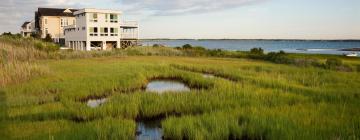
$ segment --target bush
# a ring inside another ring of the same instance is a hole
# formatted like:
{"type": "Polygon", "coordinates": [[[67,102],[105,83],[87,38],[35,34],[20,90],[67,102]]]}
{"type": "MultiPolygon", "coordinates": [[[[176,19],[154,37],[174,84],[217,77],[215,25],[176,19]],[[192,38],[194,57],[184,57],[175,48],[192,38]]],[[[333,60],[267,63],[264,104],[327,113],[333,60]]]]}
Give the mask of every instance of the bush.
{"type": "Polygon", "coordinates": [[[271,52],[266,55],[265,60],[266,60],[276,63],[286,64],[293,63],[293,60],[287,57],[285,52],[284,51],[281,51],[277,52],[271,52]]]}
{"type": "Polygon", "coordinates": [[[343,65],[343,64],[341,60],[337,58],[328,58],[326,61],[325,66],[326,68],[331,69],[335,69],[335,68],[343,65]]]}
{"type": "Polygon", "coordinates": [[[44,40],[44,41],[49,42],[53,42],[53,40],[50,34],[47,34],[44,40]]]}
{"type": "Polygon", "coordinates": [[[303,67],[314,66],[321,66],[322,64],[316,59],[301,58],[297,58],[293,60],[294,65],[303,67]]]}
{"type": "Polygon", "coordinates": [[[192,45],[188,44],[186,44],[181,47],[184,49],[192,49],[192,45]]]}
{"type": "Polygon", "coordinates": [[[11,36],[13,34],[10,32],[5,32],[1,35],[6,36],[11,36]]]}
{"type": "Polygon", "coordinates": [[[357,72],[360,72],[360,65],[357,65],[356,68],[357,72]]]}
{"type": "Polygon", "coordinates": [[[39,39],[41,38],[41,36],[40,32],[36,32],[35,34],[33,31],[33,34],[32,32],[30,36],[34,38],[39,39]]]}
{"type": "Polygon", "coordinates": [[[252,48],[250,51],[249,57],[255,59],[264,59],[264,50],[261,48],[252,48]]]}
{"type": "Polygon", "coordinates": [[[253,48],[250,50],[250,54],[257,55],[264,55],[264,50],[261,48],[253,48]]]}
{"type": "Polygon", "coordinates": [[[160,44],[153,44],[153,47],[157,48],[158,47],[166,47],[164,45],[160,44]]]}

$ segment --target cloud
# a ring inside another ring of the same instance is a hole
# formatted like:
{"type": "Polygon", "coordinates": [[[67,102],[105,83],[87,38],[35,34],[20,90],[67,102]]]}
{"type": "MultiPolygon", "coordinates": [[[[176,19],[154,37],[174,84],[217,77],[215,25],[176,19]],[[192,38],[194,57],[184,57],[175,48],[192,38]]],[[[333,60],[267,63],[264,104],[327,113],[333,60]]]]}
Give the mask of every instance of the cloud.
{"type": "Polygon", "coordinates": [[[37,9],[39,7],[74,8],[82,8],[86,7],[99,8],[106,8],[118,10],[123,10],[127,15],[132,14],[136,15],[155,16],[172,15],[193,14],[209,12],[220,11],[222,10],[236,8],[241,6],[259,2],[265,0],[100,0],[34,0],[0,0],[0,22],[0,32],[10,31],[13,32],[19,32],[20,26],[24,21],[32,20],[34,17],[34,13],[37,9]]]}
{"type": "Polygon", "coordinates": [[[71,0],[73,1],[67,0],[0,0],[0,33],[5,32],[11,31],[11,32],[15,33],[20,31],[20,26],[21,26],[23,22],[33,20],[34,18],[35,13],[34,13],[37,9],[39,7],[73,7],[77,8],[82,6],[81,3],[86,3],[89,1],[96,1],[94,0],[71,0]]]}
{"type": "Polygon", "coordinates": [[[236,8],[242,6],[264,1],[265,0],[122,0],[122,1],[124,5],[128,5],[128,11],[136,11],[143,10],[150,11],[155,15],[171,15],[192,14],[203,13],[219,11],[223,10],[236,8]]]}

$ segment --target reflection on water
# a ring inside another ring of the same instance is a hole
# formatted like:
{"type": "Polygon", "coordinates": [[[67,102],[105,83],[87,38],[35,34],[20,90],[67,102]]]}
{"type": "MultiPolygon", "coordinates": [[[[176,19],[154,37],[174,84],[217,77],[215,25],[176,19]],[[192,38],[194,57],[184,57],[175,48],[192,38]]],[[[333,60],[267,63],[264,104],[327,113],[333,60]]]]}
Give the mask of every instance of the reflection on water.
{"type": "Polygon", "coordinates": [[[153,121],[141,121],[137,122],[136,139],[139,140],[161,140],[163,136],[163,131],[161,127],[161,120],[157,120],[153,121]]]}
{"type": "Polygon", "coordinates": [[[107,100],[106,98],[102,98],[104,99],[100,99],[88,100],[87,105],[88,106],[92,108],[98,107],[99,106],[105,103],[107,100]]]}
{"type": "Polygon", "coordinates": [[[185,92],[190,91],[190,88],[183,83],[178,81],[168,80],[154,80],[149,83],[146,88],[146,91],[151,92],[163,93],[164,92],[185,92]]]}

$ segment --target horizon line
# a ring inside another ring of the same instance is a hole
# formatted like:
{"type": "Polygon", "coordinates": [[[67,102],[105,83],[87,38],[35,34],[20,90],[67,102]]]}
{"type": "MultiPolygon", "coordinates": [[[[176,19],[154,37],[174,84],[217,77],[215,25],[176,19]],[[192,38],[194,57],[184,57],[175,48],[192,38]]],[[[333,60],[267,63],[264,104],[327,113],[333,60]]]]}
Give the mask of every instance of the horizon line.
{"type": "Polygon", "coordinates": [[[256,38],[252,39],[246,38],[218,38],[220,39],[212,38],[214,39],[210,38],[139,38],[139,40],[289,40],[306,41],[360,41],[360,39],[284,39],[286,38],[280,39],[272,39],[256,38]]]}

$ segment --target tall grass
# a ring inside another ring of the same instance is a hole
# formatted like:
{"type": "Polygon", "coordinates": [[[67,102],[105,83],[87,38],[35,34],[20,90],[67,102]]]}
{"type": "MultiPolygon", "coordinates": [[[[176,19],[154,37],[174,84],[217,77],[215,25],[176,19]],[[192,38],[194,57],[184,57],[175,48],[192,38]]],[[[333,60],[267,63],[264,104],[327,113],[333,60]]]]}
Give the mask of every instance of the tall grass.
{"type": "MultiPolygon", "coordinates": [[[[313,67],[299,67],[248,59],[207,57],[182,57],[186,56],[204,56],[198,53],[204,50],[189,50],[165,48],[144,47],[132,48],[125,50],[84,52],[48,50],[35,47],[36,40],[18,39],[8,40],[0,37],[1,47],[1,56],[0,83],[0,137],[6,139],[135,139],[135,121],[141,119],[154,119],[163,118],[162,126],[164,131],[164,137],[170,139],[334,139],[359,139],[360,112],[358,108],[360,95],[360,72],[343,72],[313,67]],[[156,78],[167,78],[179,80],[193,89],[189,92],[183,93],[170,93],[159,94],[147,92],[143,90],[147,83],[156,78]],[[108,102],[96,108],[86,107],[86,101],[95,98],[107,98],[108,102]],[[211,79],[203,77],[203,73],[215,74],[211,79]],[[29,41],[33,43],[20,43],[29,41]]],[[[351,59],[343,62],[353,65],[359,64],[360,61],[351,59]]],[[[214,52],[213,56],[221,56],[222,51],[214,52]]],[[[238,55],[230,53],[228,57],[238,55]]]]}
{"type": "Polygon", "coordinates": [[[45,74],[49,71],[45,67],[32,63],[36,60],[41,58],[45,58],[49,55],[46,52],[36,49],[33,44],[30,44],[35,40],[31,40],[20,38],[13,38],[4,36],[0,36],[0,41],[0,87],[10,84],[19,83],[30,79],[30,78],[45,74]]]}

